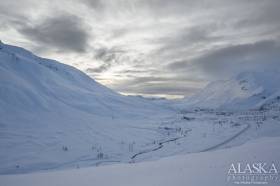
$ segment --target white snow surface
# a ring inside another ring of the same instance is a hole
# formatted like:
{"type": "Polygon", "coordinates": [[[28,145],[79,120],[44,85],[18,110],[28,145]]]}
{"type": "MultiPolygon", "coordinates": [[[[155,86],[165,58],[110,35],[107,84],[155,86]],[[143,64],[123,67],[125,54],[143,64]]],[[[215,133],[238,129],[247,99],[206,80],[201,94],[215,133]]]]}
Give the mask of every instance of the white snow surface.
{"type": "MultiPolygon", "coordinates": [[[[96,174],[93,178],[99,180],[93,183],[106,184],[120,176],[119,184],[125,183],[124,174],[136,179],[141,179],[145,176],[154,180],[155,185],[162,183],[167,179],[168,166],[175,171],[172,178],[178,185],[186,178],[193,179],[196,169],[189,169],[187,164],[193,165],[218,154],[214,152],[204,152],[241,145],[250,140],[266,137],[274,137],[279,141],[280,131],[280,108],[279,73],[259,73],[249,72],[241,74],[232,80],[218,82],[211,84],[199,94],[180,103],[166,100],[158,101],[135,96],[123,96],[101,85],[82,72],[70,66],[51,60],[38,57],[26,50],[21,48],[0,43],[0,171],[0,175],[30,173],[30,175],[6,176],[0,176],[0,185],[6,182],[8,186],[26,177],[27,185],[32,177],[36,183],[41,181],[40,177],[33,177],[33,173],[54,170],[63,170],[62,172],[37,174],[47,176],[41,179],[51,179],[56,174],[62,176],[53,179],[53,185],[60,185],[64,181],[72,182],[76,178],[85,184],[91,184],[80,180],[85,179],[91,181],[90,174],[96,174]],[[105,165],[103,164],[121,164],[101,167],[97,169],[87,167],[105,165]],[[83,170],[63,171],[67,169],[75,169],[83,167],[83,170]],[[104,181],[106,174],[113,178],[104,181]],[[178,157],[159,160],[174,155],[178,157]],[[163,171],[156,174],[156,168],[163,171]],[[63,178],[70,176],[69,181],[63,178]],[[162,182],[159,178],[162,172],[162,182]],[[182,156],[188,153],[197,153],[182,156]],[[77,173],[78,177],[73,176],[77,173]]],[[[207,164],[205,171],[212,173],[208,168],[214,166],[214,159],[207,164]]],[[[225,156],[224,160],[231,157],[227,150],[221,151],[225,156]]],[[[204,172],[199,167],[203,165],[198,163],[198,170],[204,172]]],[[[270,148],[276,148],[274,141],[270,148]]]]}
{"type": "Polygon", "coordinates": [[[271,70],[272,71],[256,72],[243,72],[229,80],[222,80],[213,82],[209,84],[201,91],[195,95],[185,99],[184,101],[177,104],[180,108],[192,108],[196,107],[205,108],[211,108],[225,110],[244,110],[257,108],[265,102],[270,99],[280,95],[280,72],[271,70]]]}
{"type": "Polygon", "coordinates": [[[46,169],[62,167],[66,164],[70,165],[74,162],[94,162],[98,153],[102,153],[105,159],[113,162],[116,156],[119,162],[121,153],[131,156],[127,151],[129,144],[145,144],[162,136],[154,128],[155,118],[162,117],[174,112],[165,105],[156,104],[142,98],[121,95],[101,85],[77,69],[51,60],[38,57],[22,48],[1,44],[0,57],[0,148],[5,150],[0,152],[0,173],[9,173],[30,171],[40,169],[46,169]],[[67,147],[67,152],[63,152],[63,147],[67,147]]]}
{"type": "MultiPolygon", "coordinates": [[[[228,178],[228,172],[232,163],[236,164],[237,162],[250,163],[264,162],[269,164],[280,157],[280,137],[264,138],[258,139],[237,147],[209,152],[195,153],[179,156],[174,156],[151,162],[144,162],[132,164],[126,164],[110,165],[92,168],[87,168],[71,170],[57,171],[39,173],[16,175],[0,175],[0,181],[1,185],[10,186],[14,186],[18,185],[25,186],[75,186],[77,185],[90,186],[94,185],[103,186],[169,186],[173,185],[180,186],[225,186],[236,185],[232,180],[228,178]]],[[[277,181],[268,181],[263,185],[275,186],[279,185],[279,180],[277,181]]],[[[253,183],[249,185],[261,185],[253,183]]]]}

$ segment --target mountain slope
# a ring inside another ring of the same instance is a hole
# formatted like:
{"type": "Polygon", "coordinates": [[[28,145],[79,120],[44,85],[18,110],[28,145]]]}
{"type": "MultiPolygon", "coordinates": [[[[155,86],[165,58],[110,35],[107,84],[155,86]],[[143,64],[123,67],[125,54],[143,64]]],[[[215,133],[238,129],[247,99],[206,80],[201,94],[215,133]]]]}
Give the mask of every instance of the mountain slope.
{"type": "Polygon", "coordinates": [[[12,109],[20,107],[25,110],[33,109],[36,105],[36,111],[45,110],[51,110],[53,106],[57,106],[59,104],[88,112],[92,114],[102,115],[106,116],[110,113],[115,112],[119,114],[130,113],[134,113],[139,108],[143,113],[145,109],[150,111],[156,108],[154,105],[147,101],[134,97],[133,98],[120,95],[105,87],[99,84],[85,74],[74,68],[57,62],[53,60],[40,58],[25,50],[17,47],[2,44],[1,48],[0,64],[1,72],[0,76],[1,80],[1,92],[2,104],[5,104],[5,111],[9,107],[12,109]],[[122,112],[124,107],[126,112],[122,112]]]}
{"type": "Polygon", "coordinates": [[[130,96],[123,96],[99,84],[85,74],[74,68],[51,60],[38,57],[22,48],[1,44],[0,49],[0,149],[5,149],[0,151],[0,174],[8,174],[23,173],[54,169],[75,168],[120,162],[137,162],[156,159],[177,154],[200,152],[239,145],[251,139],[267,136],[280,136],[279,113],[280,100],[278,88],[277,74],[265,74],[245,73],[234,79],[211,84],[203,91],[191,99],[182,101],[179,106],[185,109],[200,105],[207,107],[226,108],[235,108],[239,112],[231,112],[215,110],[205,110],[190,112],[177,112],[179,109],[171,109],[173,101],[159,101],[130,96]],[[240,106],[246,107],[257,107],[262,109],[240,112],[240,106]],[[271,79],[276,80],[270,83],[271,79]]]}
{"type": "Polygon", "coordinates": [[[229,80],[223,81],[218,81],[211,83],[204,88],[200,93],[184,100],[184,102],[179,104],[180,107],[191,108],[195,107],[208,108],[220,109],[239,110],[244,110],[248,109],[259,108],[263,104],[272,99],[280,95],[280,73],[276,71],[271,71],[269,72],[244,72],[229,80]]]}
{"type": "Polygon", "coordinates": [[[133,148],[137,150],[142,145],[162,136],[155,130],[141,130],[138,126],[154,128],[159,118],[174,112],[163,105],[157,104],[147,100],[135,97],[121,95],[101,85],[75,68],[51,60],[38,57],[21,48],[0,43],[0,149],[5,149],[0,151],[0,173],[26,172],[52,168],[75,167],[77,161],[80,165],[103,161],[117,161],[130,155],[132,150],[128,148],[132,144],[136,144],[133,148]]]}

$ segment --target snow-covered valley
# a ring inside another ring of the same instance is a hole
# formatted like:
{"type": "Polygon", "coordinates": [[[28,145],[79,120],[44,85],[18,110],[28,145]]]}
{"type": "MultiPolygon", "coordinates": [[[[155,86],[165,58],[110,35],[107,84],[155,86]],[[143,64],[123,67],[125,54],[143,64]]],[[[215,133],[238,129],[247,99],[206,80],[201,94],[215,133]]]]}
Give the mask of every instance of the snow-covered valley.
{"type": "MultiPolygon", "coordinates": [[[[60,186],[73,186],[78,185],[89,186],[93,185],[106,186],[110,185],[119,186],[140,186],[144,185],[149,186],[171,186],[169,185],[183,186],[187,185],[194,186],[203,186],[207,185],[220,186],[227,186],[241,184],[241,182],[233,182],[232,177],[227,173],[232,163],[248,161],[249,162],[264,162],[271,163],[274,159],[279,159],[280,153],[280,149],[279,145],[280,139],[278,136],[273,138],[263,138],[249,142],[241,146],[209,152],[199,153],[195,153],[179,156],[173,156],[150,162],[146,162],[131,164],[120,164],[71,170],[55,171],[28,174],[14,175],[0,175],[1,185],[12,186],[16,185],[29,186],[47,186],[51,185],[60,186]]],[[[279,185],[279,181],[274,177],[267,179],[258,179],[249,185],[266,185],[275,186],[279,185]]],[[[248,185],[249,182],[242,183],[248,185]]]]}
{"type": "MultiPolygon", "coordinates": [[[[55,61],[38,57],[24,49],[8,45],[0,44],[0,175],[0,185],[14,185],[19,182],[28,186],[33,175],[9,176],[4,175],[40,172],[48,172],[40,174],[34,174],[37,180],[53,178],[52,170],[79,169],[56,173],[72,178],[66,181],[73,182],[72,174],[80,174],[76,179],[89,179],[81,174],[95,174],[104,179],[109,169],[114,171],[122,170],[119,179],[133,169],[132,177],[141,173],[140,179],[148,169],[163,169],[170,166],[177,171],[185,169],[180,173],[194,175],[183,164],[192,164],[193,160],[206,162],[208,156],[213,157],[221,152],[222,161],[219,165],[206,163],[209,171],[211,166],[225,167],[231,152],[237,152],[240,159],[247,146],[253,150],[257,150],[256,142],[242,145],[251,140],[256,140],[264,145],[272,143],[267,149],[274,151],[273,160],[279,160],[279,148],[273,145],[279,143],[280,131],[280,88],[278,84],[280,77],[279,73],[273,73],[265,76],[261,73],[244,73],[232,80],[210,84],[199,94],[187,99],[173,101],[169,100],[162,101],[145,99],[141,97],[121,95],[101,85],[80,71],[74,68],[55,61]],[[95,167],[108,164],[117,164],[99,168],[95,167]],[[171,157],[163,160],[157,159],[171,157]],[[152,160],[156,162],[143,162],[152,160]]],[[[156,175],[154,185],[165,185],[156,178],[160,175],[156,175]]],[[[185,185],[179,177],[177,185],[185,185]]],[[[138,185],[133,183],[129,184],[123,184],[123,180],[118,185],[138,185]]],[[[97,185],[109,185],[108,181],[97,185]]],[[[264,156],[270,160],[270,156],[264,156]]],[[[173,175],[174,180],[178,177],[173,175]]]]}

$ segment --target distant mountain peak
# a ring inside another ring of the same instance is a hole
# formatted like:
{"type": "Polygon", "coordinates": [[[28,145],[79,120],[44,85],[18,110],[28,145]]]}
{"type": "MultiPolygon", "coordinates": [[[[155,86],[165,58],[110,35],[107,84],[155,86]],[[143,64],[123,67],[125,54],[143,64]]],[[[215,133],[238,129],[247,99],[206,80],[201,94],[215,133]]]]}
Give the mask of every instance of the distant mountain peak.
{"type": "Polygon", "coordinates": [[[263,103],[265,98],[266,99],[276,95],[280,90],[280,73],[275,70],[260,72],[254,71],[250,71],[242,72],[228,80],[213,82],[206,86],[202,91],[195,95],[184,100],[185,106],[181,104],[181,107],[191,108],[194,107],[213,108],[230,109],[236,110],[239,109],[247,109],[259,107],[261,103],[263,103]]]}

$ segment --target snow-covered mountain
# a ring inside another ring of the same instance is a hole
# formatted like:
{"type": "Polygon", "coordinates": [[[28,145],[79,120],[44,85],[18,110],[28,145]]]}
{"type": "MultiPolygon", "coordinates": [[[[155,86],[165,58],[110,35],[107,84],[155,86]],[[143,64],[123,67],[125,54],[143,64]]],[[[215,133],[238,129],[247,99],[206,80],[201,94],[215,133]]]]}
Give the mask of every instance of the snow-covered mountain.
{"type": "Polygon", "coordinates": [[[202,152],[240,145],[249,140],[269,136],[280,136],[280,120],[279,75],[275,73],[243,73],[231,80],[212,83],[199,94],[179,103],[167,100],[154,100],[133,96],[123,96],[101,85],[82,72],[70,66],[51,60],[38,57],[25,49],[0,43],[0,50],[0,174],[10,174],[31,172],[54,169],[78,168],[103,164],[137,162],[193,152],[202,152]],[[210,109],[186,112],[177,109],[181,109],[198,107],[215,108],[235,108],[238,112],[210,109]],[[258,110],[248,110],[244,112],[239,112],[241,108],[245,108],[263,108],[258,110]]]}
{"type": "Polygon", "coordinates": [[[229,80],[224,80],[218,81],[211,83],[205,87],[202,91],[195,95],[189,98],[187,98],[182,102],[178,104],[181,108],[192,108],[196,107],[205,108],[224,109],[233,110],[242,110],[260,108],[264,104],[274,99],[280,95],[280,72],[276,71],[271,71],[267,72],[243,72],[229,80]]]}
{"type": "MultiPolygon", "coordinates": [[[[136,128],[154,125],[156,118],[175,112],[160,103],[155,103],[138,97],[126,96],[121,95],[101,85],[80,71],[70,66],[51,60],[38,57],[25,49],[0,43],[0,50],[0,149],[6,149],[0,151],[0,173],[20,172],[59,167],[66,163],[95,158],[100,154],[108,159],[113,159],[123,153],[129,155],[129,145],[136,143],[140,145],[154,139],[161,136],[155,132],[136,128]],[[67,154],[63,151],[72,151],[67,154]]],[[[136,144],[133,148],[137,150],[136,144]]]]}
{"type": "Polygon", "coordinates": [[[18,47],[1,44],[0,55],[0,66],[1,74],[0,72],[1,90],[0,94],[1,102],[1,112],[20,111],[30,111],[34,112],[49,111],[65,111],[66,108],[79,110],[87,113],[105,117],[110,116],[117,117],[123,114],[140,115],[144,112],[149,112],[161,108],[142,99],[135,97],[130,97],[121,95],[107,88],[96,82],[85,74],[78,70],[70,66],[51,60],[38,57],[27,51],[18,47]]]}

